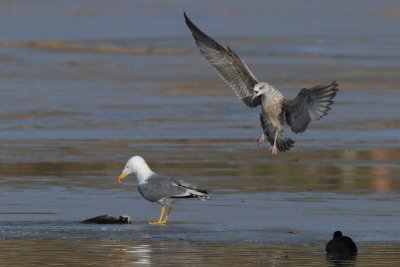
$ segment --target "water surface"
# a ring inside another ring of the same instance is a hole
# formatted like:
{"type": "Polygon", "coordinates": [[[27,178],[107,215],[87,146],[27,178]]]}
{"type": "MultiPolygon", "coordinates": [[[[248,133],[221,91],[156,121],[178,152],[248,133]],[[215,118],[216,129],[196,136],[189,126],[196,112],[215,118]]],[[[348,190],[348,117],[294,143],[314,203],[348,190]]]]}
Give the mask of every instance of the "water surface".
{"type": "Polygon", "coordinates": [[[1,265],[170,265],[175,264],[204,266],[213,261],[214,265],[269,266],[397,266],[400,236],[399,220],[400,208],[400,132],[399,77],[400,67],[399,2],[390,0],[342,3],[264,1],[217,3],[213,1],[194,2],[128,1],[59,1],[2,1],[0,7],[0,202],[1,265]],[[335,80],[340,83],[340,90],[329,116],[311,124],[307,132],[297,135],[287,132],[297,142],[294,150],[271,158],[266,145],[258,147],[255,140],[260,133],[257,110],[245,107],[218,77],[200,54],[183,20],[182,10],[186,10],[196,24],[241,55],[257,77],[279,87],[288,98],[295,97],[299,89],[335,80]],[[164,227],[151,226],[146,223],[158,217],[159,207],[145,201],[138,194],[134,177],[119,185],[117,177],[127,159],[134,154],[142,155],[155,171],[181,178],[211,191],[209,201],[182,201],[175,206],[168,225],[164,227]],[[327,261],[323,248],[336,229],[351,235],[360,247],[357,260],[343,263],[327,261]],[[134,224],[118,226],[81,225],[78,221],[102,214],[126,214],[134,218],[134,224]]]}

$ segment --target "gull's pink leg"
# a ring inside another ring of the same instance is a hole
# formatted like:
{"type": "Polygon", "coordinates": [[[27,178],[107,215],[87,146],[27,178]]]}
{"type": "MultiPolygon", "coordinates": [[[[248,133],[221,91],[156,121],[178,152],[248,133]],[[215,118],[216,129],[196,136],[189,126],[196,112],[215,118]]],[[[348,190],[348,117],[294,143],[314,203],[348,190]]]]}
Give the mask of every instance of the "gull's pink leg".
{"type": "Polygon", "coordinates": [[[276,145],[278,134],[278,132],[276,132],[275,135],[274,142],[273,146],[270,147],[270,151],[272,155],[276,155],[278,154],[278,150],[276,145]]]}
{"type": "Polygon", "coordinates": [[[257,140],[258,141],[258,145],[260,145],[264,143],[265,139],[265,135],[263,132],[257,140]]]}

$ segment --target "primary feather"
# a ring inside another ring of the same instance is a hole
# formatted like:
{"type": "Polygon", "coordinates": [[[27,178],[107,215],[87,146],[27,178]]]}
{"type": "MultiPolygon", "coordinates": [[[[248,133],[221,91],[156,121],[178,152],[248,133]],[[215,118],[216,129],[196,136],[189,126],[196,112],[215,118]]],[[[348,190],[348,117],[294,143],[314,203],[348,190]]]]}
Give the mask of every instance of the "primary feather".
{"type": "Polygon", "coordinates": [[[305,131],[311,121],[319,119],[326,115],[333,103],[333,99],[338,91],[338,85],[335,81],[328,84],[320,85],[307,89],[302,89],[294,100],[289,100],[285,99],[281,92],[268,83],[264,82],[259,82],[246,65],[234,51],[228,47],[226,48],[200,30],[184,13],[185,21],[191,32],[201,52],[221,78],[230,86],[238,98],[240,98],[248,107],[256,107],[260,104],[262,112],[260,118],[263,134],[258,140],[262,144],[265,135],[272,146],[271,153],[276,155],[277,151],[289,151],[294,145],[294,141],[289,138],[285,138],[284,133],[285,124],[289,125],[294,133],[300,133],[305,131]]]}
{"type": "Polygon", "coordinates": [[[247,66],[233,50],[228,47],[226,48],[221,45],[203,32],[187,17],[186,13],[184,13],[186,23],[192,33],[197,45],[202,53],[222,79],[230,86],[238,98],[242,100],[248,107],[255,107],[261,104],[259,97],[252,100],[254,87],[258,82],[247,66]]]}

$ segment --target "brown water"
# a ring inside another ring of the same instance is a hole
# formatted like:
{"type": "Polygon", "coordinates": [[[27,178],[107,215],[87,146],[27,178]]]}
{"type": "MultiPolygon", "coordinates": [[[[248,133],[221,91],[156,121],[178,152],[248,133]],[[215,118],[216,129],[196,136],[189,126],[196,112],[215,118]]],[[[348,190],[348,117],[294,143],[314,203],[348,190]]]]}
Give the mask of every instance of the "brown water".
{"type": "Polygon", "coordinates": [[[154,266],[175,266],[179,265],[202,266],[327,266],[397,266],[400,262],[398,255],[398,247],[389,244],[369,245],[361,246],[362,251],[356,259],[346,260],[335,260],[327,259],[324,253],[318,252],[324,249],[322,245],[308,244],[272,244],[226,243],[200,244],[183,242],[179,243],[162,242],[156,243],[142,243],[127,241],[103,240],[49,240],[27,239],[22,241],[13,239],[5,241],[0,241],[0,248],[2,252],[0,259],[2,266],[24,265],[28,259],[31,266],[154,266]],[[20,250],[15,251],[14,246],[19,246],[20,250]],[[372,259],[374,263],[370,264],[372,259]]]}
{"type": "Polygon", "coordinates": [[[0,247],[0,265],[78,265],[181,265],[319,266],[398,266],[400,246],[400,104],[400,36],[398,31],[400,6],[398,1],[364,1],[362,6],[356,3],[287,2],[277,1],[231,2],[218,6],[214,1],[166,3],[159,1],[112,1],[58,2],[42,1],[0,1],[0,8],[0,247]],[[300,88],[335,80],[340,83],[340,90],[329,116],[312,124],[307,132],[297,135],[286,133],[297,142],[294,150],[271,158],[266,146],[258,147],[255,140],[259,133],[258,110],[247,109],[222,82],[199,53],[183,21],[182,9],[204,30],[231,47],[242,56],[258,78],[279,87],[287,97],[294,97],[300,88]],[[144,201],[138,194],[134,177],[119,185],[117,177],[127,159],[134,154],[143,156],[155,171],[181,178],[211,191],[209,201],[181,201],[175,206],[168,225],[164,227],[151,226],[146,223],[158,216],[159,206],[144,201]],[[324,246],[336,229],[354,238],[359,247],[359,255],[355,261],[336,263],[325,259],[324,246]],[[81,225],[78,221],[102,214],[126,214],[134,218],[134,224],[117,226],[81,225]]]}

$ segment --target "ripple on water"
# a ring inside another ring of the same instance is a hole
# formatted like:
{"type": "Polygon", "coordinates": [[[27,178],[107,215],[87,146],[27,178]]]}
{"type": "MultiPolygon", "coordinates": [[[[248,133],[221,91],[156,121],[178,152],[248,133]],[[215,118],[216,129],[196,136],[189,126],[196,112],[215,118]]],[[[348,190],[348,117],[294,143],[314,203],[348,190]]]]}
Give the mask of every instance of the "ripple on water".
{"type": "Polygon", "coordinates": [[[359,253],[356,259],[338,261],[326,259],[323,244],[270,244],[246,243],[210,243],[198,244],[187,242],[150,242],[146,243],[140,242],[105,240],[70,240],[12,239],[0,241],[0,248],[2,252],[0,256],[2,266],[14,266],[18,265],[41,266],[73,265],[86,266],[206,266],[397,266],[400,262],[398,252],[400,248],[400,244],[359,244],[359,253]]]}

